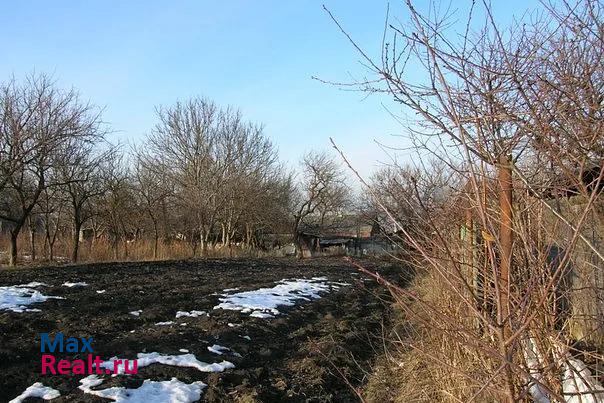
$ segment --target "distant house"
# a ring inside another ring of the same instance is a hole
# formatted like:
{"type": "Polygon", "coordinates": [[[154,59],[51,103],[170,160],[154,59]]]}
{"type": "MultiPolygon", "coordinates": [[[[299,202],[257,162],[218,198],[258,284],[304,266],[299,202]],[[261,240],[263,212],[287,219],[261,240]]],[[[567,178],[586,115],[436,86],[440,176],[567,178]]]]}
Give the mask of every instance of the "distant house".
{"type": "Polygon", "coordinates": [[[395,245],[379,234],[379,229],[378,225],[357,214],[352,214],[340,217],[329,226],[313,225],[305,225],[299,235],[300,243],[302,250],[302,256],[307,257],[321,255],[350,255],[359,256],[371,254],[374,255],[379,255],[391,252],[395,247],[395,245]]]}

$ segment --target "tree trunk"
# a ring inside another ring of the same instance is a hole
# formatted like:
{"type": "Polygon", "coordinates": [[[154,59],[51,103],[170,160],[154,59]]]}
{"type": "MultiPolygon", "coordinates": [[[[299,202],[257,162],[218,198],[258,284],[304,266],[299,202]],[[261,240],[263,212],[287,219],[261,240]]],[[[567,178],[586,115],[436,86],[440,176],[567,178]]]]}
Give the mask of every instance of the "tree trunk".
{"type": "Polygon", "coordinates": [[[157,230],[155,230],[154,237],[153,256],[154,260],[158,258],[158,246],[159,238],[157,230]]]}
{"type": "Polygon", "coordinates": [[[71,259],[73,263],[77,263],[78,262],[79,254],[79,237],[81,229],[81,223],[77,218],[74,223],[73,243],[72,246],[72,259],[71,259]]]}
{"type": "Polygon", "coordinates": [[[497,166],[498,174],[500,213],[500,227],[499,231],[500,257],[499,275],[500,293],[498,312],[498,320],[501,327],[500,334],[500,350],[508,362],[505,369],[507,389],[507,393],[510,401],[514,401],[514,395],[513,376],[510,363],[513,361],[513,353],[511,348],[505,345],[504,341],[510,336],[512,330],[511,327],[509,295],[512,269],[513,228],[512,213],[513,192],[512,181],[512,160],[510,156],[506,155],[502,155],[497,166]]]}
{"type": "Polygon", "coordinates": [[[123,241],[124,247],[124,258],[127,259],[128,259],[129,255],[129,251],[128,244],[129,241],[125,233],[124,236],[124,243],[123,241]]]}
{"type": "Polygon", "coordinates": [[[20,226],[16,226],[10,233],[10,239],[9,262],[9,266],[15,266],[17,262],[17,240],[20,230],[20,226]]]}
{"type": "Polygon", "coordinates": [[[294,219],[293,234],[293,239],[298,259],[302,259],[303,258],[303,254],[301,242],[301,238],[299,233],[299,229],[301,220],[299,217],[295,217],[294,219]]]}
{"type": "Polygon", "coordinates": [[[30,241],[31,256],[31,260],[33,263],[36,259],[36,254],[35,235],[35,229],[30,223],[29,229],[30,241]]]}
{"type": "Polygon", "coordinates": [[[47,229],[46,228],[44,236],[43,251],[42,250],[43,256],[47,259],[49,259],[49,237],[47,229]]]}
{"type": "Polygon", "coordinates": [[[117,260],[119,259],[119,254],[118,247],[119,241],[117,236],[115,236],[112,242],[113,246],[114,256],[114,260],[118,261],[117,260]]]}
{"type": "Polygon", "coordinates": [[[206,247],[207,249],[205,235],[202,227],[200,230],[199,240],[201,245],[201,253],[202,257],[205,255],[206,247]]]}
{"type": "Polygon", "coordinates": [[[251,236],[251,230],[249,226],[250,225],[246,225],[246,234],[245,241],[246,247],[250,248],[252,247],[251,236]]]}
{"type": "Polygon", "coordinates": [[[54,240],[53,242],[49,242],[49,260],[52,261],[54,260],[54,240]]]}
{"type": "Polygon", "coordinates": [[[501,297],[501,312],[500,323],[509,322],[509,316],[510,312],[509,305],[509,293],[512,265],[512,245],[513,241],[512,220],[512,174],[511,159],[507,156],[503,155],[500,159],[498,170],[498,179],[500,190],[499,198],[500,206],[500,231],[499,238],[501,251],[499,273],[500,277],[501,297]]]}
{"type": "Polygon", "coordinates": [[[33,217],[33,215],[29,215],[27,219],[27,224],[29,236],[30,246],[30,252],[31,260],[33,263],[36,259],[36,254],[35,233],[35,220],[33,217]]]}
{"type": "Polygon", "coordinates": [[[209,231],[204,231],[202,249],[202,256],[207,256],[208,249],[208,245],[210,240],[210,236],[211,230],[207,230],[209,231]]]}

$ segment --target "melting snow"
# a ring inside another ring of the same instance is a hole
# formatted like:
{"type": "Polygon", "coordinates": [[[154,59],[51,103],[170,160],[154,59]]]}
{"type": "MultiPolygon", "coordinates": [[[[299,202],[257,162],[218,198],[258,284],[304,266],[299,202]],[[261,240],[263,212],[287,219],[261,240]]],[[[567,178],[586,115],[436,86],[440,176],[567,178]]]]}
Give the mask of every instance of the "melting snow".
{"type": "Polygon", "coordinates": [[[142,310],[135,310],[137,311],[132,311],[128,313],[131,315],[139,317],[142,312],[142,310]]]}
{"type": "Polygon", "coordinates": [[[597,403],[604,402],[604,388],[595,380],[587,366],[580,360],[573,358],[568,358],[565,368],[564,377],[562,381],[563,393],[566,402],[573,403],[597,403]]]}
{"type": "Polygon", "coordinates": [[[205,311],[201,311],[193,310],[189,312],[183,311],[178,311],[177,310],[175,318],[186,317],[193,317],[195,318],[204,315],[209,316],[205,311]]]}
{"type": "Polygon", "coordinates": [[[98,390],[93,390],[92,387],[99,386],[103,381],[95,375],[90,375],[80,381],[81,385],[79,387],[83,392],[104,398],[113,400],[119,403],[136,403],[140,402],[151,403],[187,403],[194,402],[200,399],[202,391],[207,385],[200,381],[189,384],[184,383],[173,377],[170,381],[159,381],[145,380],[139,388],[134,389],[130,389],[122,387],[114,387],[98,390]]]}
{"type": "Polygon", "coordinates": [[[219,355],[223,355],[225,353],[229,353],[237,357],[241,357],[240,353],[235,352],[229,348],[215,344],[214,345],[207,347],[208,351],[219,355]]]}
{"type": "MultiPolygon", "coordinates": [[[[573,357],[566,351],[564,347],[557,345],[556,361],[563,367],[564,371],[562,379],[562,394],[566,403],[604,403],[604,388],[592,374],[586,364],[580,360],[573,357]]],[[[543,366],[543,360],[535,342],[532,338],[527,338],[523,343],[525,360],[531,377],[528,390],[535,402],[542,403],[549,403],[553,400],[548,393],[538,382],[542,381],[544,377],[540,370],[543,366]]]]}
{"type": "Polygon", "coordinates": [[[215,345],[207,347],[208,351],[209,351],[216,354],[221,355],[225,352],[227,352],[231,350],[229,348],[214,344],[215,345]]]}
{"type": "Polygon", "coordinates": [[[13,286],[6,286],[0,287],[0,310],[10,310],[14,312],[34,312],[41,311],[38,309],[28,309],[27,306],[34,303],[44,302],[49,299],[62,299],[61,297],[51,296],[47,296],[32,288],[44,284],[40,283],[29,283],[29,284],[13,286]]]}
{"type": "Polygon", "coordinates": [[[50,400],[56,398],[60,396],[60,392],[50,387],[44,386],[41,382],[36,382],[31,386],[26,389],[22,394],[12,400],[8,403],[19,403],[23,402],[26,398],[33,397],[42,399],[46,400],[50,400]]]}
{"type": "Polygon", "coordinates": [[[61,285],[63,286],[72,288],[75,287],[85,287],[89,285],[85,282],[66,282],[61,285]]]}
{"type": "Polygon", "coordinates": [[[240,311],[243,313],[250,313],[250,317],[265,318],[270,318],[280,313],[277,308],[280,306],[293,306],[299,300],[308,300],[320,298],[320,292],[327,292],[338,288],[342,285],[348,285],[345,283],[334,283],[330,282],[324,277],[317,277],[310,279],[280,280],[277,285],[271,288],[262,288],[255,290],[236,293],[219,298],[220,304],[214,307],[214,309],[223,309],[240,311]]]}
{"type": "Polygon", "coordinates": [[[24,287],[33,288],[41,286],[48,286],[47,284],[40,282],[30,282],[30,283],[14,286],[17,287],[24,287]]]}
{"type": "Polygon", "coordinates": [[[167,326],[172,325],[175,323],[172,321],[167,321],[163,322],[158,322],[154,324],[157,326],[167,326]]]}
{"type": "Polygon", "coordinates": [[[97,290],[96,293],[98,294],[102,294],[106,292],[106,290],[102,289],[104,290],[97,290]]]}
{"type": "Polygon", "coordinates": [[[187,349],[179,349],[179,352],[185,353],[189,353],[189,350],[187,349]]]}
{"type": "Polygon", "coordinates": [[[101,379],[96,375],[90,375],[78,381],[82,384],[79,387],[79,389],[86,391],[93,387],[99,386],[99,385],[103,383],[103,379],[101,379]]]}
{"type": "Polygon", "coordinates": [[[267,313],[266,313],[259,311],[255,311],[250,314],[250,317],[262,318],[263,319],[270,318],[274,317],[274,315],[267,313]]]}
{"type": "MultiPolygon", "coordinates": [[[[156,363],[173,366],[186,367],[194,368],[202,372],[221,372],[227,369],[234,368],[234,364],[228,361],[223,361],[219,363],[210,363],[210,364],[197,360],[194,354],[170,355],[163,355],[156,352],[150,353],[137,353],[137,368],[144,367],[156,363]]],[[[114,357],[109,360],[103,362],[100,366],[103,368],[113,371],[114,367],[114,361],[119,359],[118,357],[114,357]]],[[[118,365],[117,374],[124,374],[124,361],[118,365]]],[[[129,360],[129,369],[131,369],[133,360],[129,360]]]]}

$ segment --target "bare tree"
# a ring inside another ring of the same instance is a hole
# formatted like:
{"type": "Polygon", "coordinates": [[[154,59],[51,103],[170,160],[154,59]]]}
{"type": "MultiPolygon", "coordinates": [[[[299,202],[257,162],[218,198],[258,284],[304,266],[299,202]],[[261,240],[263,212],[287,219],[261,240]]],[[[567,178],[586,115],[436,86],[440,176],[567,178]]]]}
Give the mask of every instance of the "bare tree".
{"type": "Polygon", "coordinates": [[[219,242],[229,247],[235,237],[243,238],[241,228],[246,227],[245,232],[254,232],[251,221],[243,222],[244,218],[250,218],[255,215],[249,210],[253,207],[259,207],[257,201],[263,197],[263,191],[276,176],[278,166],[274,145],[264,136],[262,127],[245,121],[239,112],[231,108],[220,109],[209,100],[196,98],[183,103],[177,103],[172,108],[158,108],[159,122],[149,137],[145,149],[145,166],[156,175],[162,174],[174,185],[173,192],[176,203],[187,215],[177,220],[181,223],[181,228],[175,232],[185,235],[195,256],[199,244],[205,254],[208,247],[219,242]]]}
{"type": "MultiPolygon", "coordinates": [[[[594,0],[564,1],[555,6],[544,2],[544,12],[533,19],[515,23],[503,32],[487,3],[472,3],[464,24],[455,24],[451,13],[440,14],[437,7],[420,8],[419,2],[406,1],[409,24],[387,23],[381,59],[375,61],[343,30],[376,76],[355,85],[362,91],[385,93],[403,107],[411,123],[405,129],[421,158],[434,158],[449,166],[459,179],[450,199],[444,200],[442,217],[434,216],[416,192],[406,192],[414,200],[410,218],[419,218],[424,229],[418,234],[396,219],[383,182],[368,187],[385,214],[393,218],[406,242],[418,252],[411,263],[423,268],[434,290],[424,289],[421,297],[396,287],[395,295],[413,318],[418,318],[427,340],[433,339],[451,346],[446,351],[413,346],[448,373],[460,373],[467,388],[462,400],[520,401],[530,395],[539,402],[570,399],[568,385],[558,379],[560,371],[569,379],[583,376],[570,352],[577,338],[602,341],[603,333],[594,325],[601,322],[601,281],[594,275],[581,285],[583,292],[564,293],[569,273],[582,261],[583,270],[602,266],[601,240],[588,217],[598,217],[604,170],[602,163],[603,38],[602,3],[594,0]],[[560,317],[559,303],[572,295],[578,305],[586,293],[592,297],[576,318],[560,317]],[[551,259],[552,243],[566,251],[551,259]],[[579,196],[581,203],[569,206],[569,197],[579,196]],[[576,325],[586,315],[591,324],[576,325]],[[583,332],[572,331],[572,327],[585,327],[583,332]]],[[[580,393],[601,398],[593,382],[585,379],[580,393]]],[[[423,168],[420,175],[433,175],[435,171],[423,168]]]]}
{"type": "Polygon", "coordinates": [[[153,234],[153,258],[157,260],[159,243],[161,222],[162,218],[166,220],[164,209],[170,197],[174,196],[174,187],[162,170],[156,170],[153,166],[153,160],[147,156],[143,150],[139,149],[135,151],[136,164],[134,170],[134,175],[136,190],[136,194],[140,199],[139,204],[144,211],[146,216],[150,221],[153,234]]]}
{"type": "Polygon", "coordinates": [[[38,203],[39,214],[42,220],[42,224],[44,228],[44,250],[47,257],[50,261],[54,260],[54,248],[60,232],[65,225],[65,208],[68,203],[67,199],[61,187],[46,187],[40,196],[38,203]]]}
{"type": "Polygon", "coordinates": [[[72,227],[72,248],[71,259],[74,263],[78,261],[81,232],[84,224],[95,214],[91,200],[104,194],[104,190],[101,169],[101,164],[111,155],[117,152],[116,148],[111,147],[107,150],[96,149],[96,143],[83,143],[75,141],[68,144],[62,149],[57,170],[71,208],[72,227]]]}
{"type": "Polygon", "coordinates": [[[103,160],[100,166],[102,175],[101,179],[103,191],[101,195],[95,199],[95,208],[102,222],[105,234],[109,239],[115,261],[120,259],[120,244],[122,245],[124,258],[129,258],[129,243],[136,241],[139,236],[141,228],[140,221],[140,211],[135,194],[136,188],[131,177],[129,167],[125,164],[123,154],[113,153],[103,160]]]}
{"type": "Polygon", "coordinates": [[[30,76],[22,85],[13,80],[4,85],[0,89],[0,190],[5,196],[0,207],[0,218],[11,223],[9,265],[15,265],[17,257],[17,237],[45,188],[56,184],[48,183],[49,175],[55,161],[53,152],[66,142],[75,139],[86,141],[96,136],[100,124],[99,115],[92,106],[79,101],[78,95],[74,90],[64,91],[58,90],[47,76],[30,76]]]}
{"type": "Polygon", "coordinates": [[[202,99],[194,99],[184,103],[178,103],[172,108],[158,108],[159,122],[148,138],[147,148],[154,168],[163,171],[175,186],[175,193],[182,210],[187,212],[187,217],[180,221],[187,227],[181,229],[180,234],[186,234],[194,255],[200,241],[204,249],[214,223],[217,212],[217,190],[220,186],[220,178],[212,174],[217,172],[214,160],[218,134],[218,108],[210,101],[202,99]]]}
{"type": "Polygon", "coordinates": [[[350,203],[350,190],[345,183],[343,171],[333,158],[325,153],[309,153],[303,157],[301,164],[301,177],[295,198],[293,213],[293,225],[292,230],[299,257],[302,257],[302,231],[320,231],[329,226],[350,203]]]}

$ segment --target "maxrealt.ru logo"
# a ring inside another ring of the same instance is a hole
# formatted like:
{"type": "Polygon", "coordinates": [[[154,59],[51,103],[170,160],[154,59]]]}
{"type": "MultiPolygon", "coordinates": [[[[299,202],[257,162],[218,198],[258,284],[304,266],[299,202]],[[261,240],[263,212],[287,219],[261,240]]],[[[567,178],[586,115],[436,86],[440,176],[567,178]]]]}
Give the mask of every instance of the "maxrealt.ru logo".
{"type": "Polygon", "coordinates": [[[40,333],[42,358],[41,363],[42,374],[62,375],[67,374],[116,374],[120,373],[131,374],[137,374],[137,360],[121,360],[117,359],[110,362],[105,362],[98,356],[94,356],[92,346],[93,338],[83,338],[67,337],[66,339],[62,333],[57,333],[54,338],[47,333],[40,333]],[[57,359],[54,353],[88,353],[85,359],[77,359],[73,360],[63,359],[57,359]],[[124,371],[119,371],[121,366],[124,371]]]}

